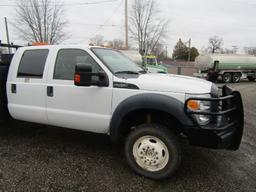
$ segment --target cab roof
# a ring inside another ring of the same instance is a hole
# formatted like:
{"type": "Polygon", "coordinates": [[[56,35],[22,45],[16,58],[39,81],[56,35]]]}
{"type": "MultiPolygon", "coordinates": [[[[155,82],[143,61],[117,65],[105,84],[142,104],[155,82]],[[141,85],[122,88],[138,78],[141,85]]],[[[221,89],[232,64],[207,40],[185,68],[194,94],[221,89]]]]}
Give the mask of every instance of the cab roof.
{"type": "Polygon", "coordinates": [[[28,50],[35,49],[62,49],[66,48],[85,49],[96,48],[100,48],[109,49],[105,47],[96,46],[92,46],[80,44],[65,44],[63,45],[42,45],[30,46],[26,46],[19,48],[22,49],[26,50],[30,49],[28,50]]]}

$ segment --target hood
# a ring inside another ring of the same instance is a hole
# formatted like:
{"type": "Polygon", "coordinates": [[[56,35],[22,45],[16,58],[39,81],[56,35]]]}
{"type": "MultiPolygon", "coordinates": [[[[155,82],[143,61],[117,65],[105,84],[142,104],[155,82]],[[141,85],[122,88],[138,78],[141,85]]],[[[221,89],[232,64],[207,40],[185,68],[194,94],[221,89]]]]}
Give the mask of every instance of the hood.
{"type": "Polygon", "coordinates": [[[136,85],[142,90],[154,91],[167,92],[186,93],[197,94],[201,94],[210,93],[211,91],[212,83],[208,81],[201,79],[187,76],[168,74],[157,74],[149,73],[147,74],[143,74],[136,78],[127,79],[126,82],[129,83],[136,85]]]}

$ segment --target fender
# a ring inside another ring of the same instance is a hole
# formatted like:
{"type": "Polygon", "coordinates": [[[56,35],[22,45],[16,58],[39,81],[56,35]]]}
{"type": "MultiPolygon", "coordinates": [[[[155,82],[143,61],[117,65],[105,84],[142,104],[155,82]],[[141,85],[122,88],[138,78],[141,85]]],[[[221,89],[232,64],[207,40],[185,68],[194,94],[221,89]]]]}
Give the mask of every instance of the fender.
{"type": "Polygon", "coordinates": [[[190,126],[194,125],[190,118],[184,113],[184,103],[183,103],[175,98],[169,96],[158,94],[151,93],[147,94],[141,94],[133,96],[130,97],[121,102],[116,108],[112,116],[112,118],[110,124],[110,137],[113,143],[118,143],[121,137],[121,128],[120,126],[124,117],[130,112],[142,109],[150,109],[162,111],[168,113],[173,116],[184,126],[190,126]]]}

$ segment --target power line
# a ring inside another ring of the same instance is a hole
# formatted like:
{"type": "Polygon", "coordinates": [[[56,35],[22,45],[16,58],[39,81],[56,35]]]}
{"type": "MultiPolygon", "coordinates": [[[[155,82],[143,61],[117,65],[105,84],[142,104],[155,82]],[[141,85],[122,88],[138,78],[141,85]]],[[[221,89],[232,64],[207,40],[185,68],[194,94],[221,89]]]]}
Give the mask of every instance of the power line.
{"type": "Polygon", "coordinates": [[[102,27],[100,26],[105,27],[124,27],[124,25],[118,24],[104,24],[106,25],[100,24],[96,24],[82,23],[76,23],[77,25],[88,26],[97,26],[102,27]]]}
{"type": "Polygon", "coordinates": [[[117,12],[120,7],[122,4],[123,0],[121,0],[120,4],[119,4],[113,12],[113,14],[104,21],[103,24],[98,27],[95,31],[96,32],[93,32],[90,36],[90,38],[94,36],[92,35],[94,35],[101,29],[105,26],[106,26],[106,25],[112,18],[117,12]]]}
{"type": "Polygon", "coordinates": [[[68,6],[73,5],[71,6],[76,5],[91,5],[98,4],[109,3],[118,1],[120,0],[102,0],[104,1],[91,2],[77,3],[69,3],[63,4],[68,6]]]}
{"type": "MultiPolygon", "coordinates": [[[[57,5],[70,6],[79,6],[88,5],[92,5],[101,4],[115,2],[119,0],[104,0],[102,1],[89,2],[73,3],[62,3],[64,4],[56,3],[51,3],[50,1],[49,5],[53,6],[57,5]]],[[[0,4],[0,7],[16,7],[19,5],[11,4],[0,4]]],[[[39,4],[38,6],[45,6],[40,4],[39,4]]]]}

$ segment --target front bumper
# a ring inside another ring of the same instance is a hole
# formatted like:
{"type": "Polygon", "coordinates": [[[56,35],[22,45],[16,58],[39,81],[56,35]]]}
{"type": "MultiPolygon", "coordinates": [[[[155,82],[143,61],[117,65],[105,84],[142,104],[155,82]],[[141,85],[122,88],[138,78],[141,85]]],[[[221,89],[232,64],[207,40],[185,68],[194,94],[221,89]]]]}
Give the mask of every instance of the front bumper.
{"type": "Polygon", "coordinates": [[[240,145],[243,133],[244,119],[243,105],[240,93],[238,91],[234,91],[227,86],[222,86],[222,96],[215,98],[190,98],[186,100],[184,109],[186,114],[190,117],[193,122],[194,122],[195,126],[185,128],[185,134],[187,135],[189,142],[193,145],[201,146],[211,148],[218,149],[222,149],[237,150],[240,145]],[[187,102],[190,100],[209,101],[211,104],[210,110],[209,112],[197,110],[198,111],[191,111],[187,106],[187,102]],[[200,126],[192,115],[206,115],[210,117],[210,123],[205,126],[200,126]]]}

